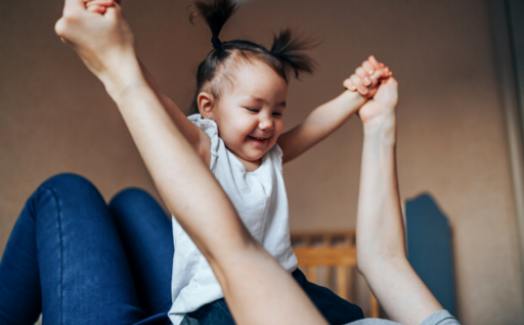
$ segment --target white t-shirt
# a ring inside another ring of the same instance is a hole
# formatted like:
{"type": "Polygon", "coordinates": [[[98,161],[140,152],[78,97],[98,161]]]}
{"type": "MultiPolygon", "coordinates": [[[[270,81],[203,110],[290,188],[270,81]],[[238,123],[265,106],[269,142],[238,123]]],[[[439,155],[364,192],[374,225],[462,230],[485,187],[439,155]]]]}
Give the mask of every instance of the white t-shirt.
{"type": "MultiPolygon", "coordinates": [[[[206,133],[211,141],[211,149],[210,170],[228,195],[241,219],[251,234],[280,264],[283,268],[290,272],[297,268],[297,260],[290,245],[288,213],[288,203],[282,171],[282,151],[277,144],[265,155],[260,166],[255,171],[247,171],[239,159],[230,151],[226,147],[223,141],[218,135],[217,125],[214,121],[202,118],[198,113],[187,118],[206,133]]],[[[174,252],[172,276],[172,306],[168,314],[172,323],[178,325],[182,320],[185,314],[191,312],[208,303],[223,297],[222,290],[206,260],[173,216],[172,220],[174,243],[174,252]]],[[[205,204],[205,198],[202,198],[202,204],[205,204]]]]}

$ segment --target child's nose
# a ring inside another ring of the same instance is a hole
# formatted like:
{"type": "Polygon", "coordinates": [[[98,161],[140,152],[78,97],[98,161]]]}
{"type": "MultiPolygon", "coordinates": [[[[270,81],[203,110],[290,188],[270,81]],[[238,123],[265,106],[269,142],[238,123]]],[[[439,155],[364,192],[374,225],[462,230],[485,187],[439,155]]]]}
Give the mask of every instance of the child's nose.
{"type": "Polygon", "coordinates": [[[273,128],[273,119],[272,117],[264,116],[260,118],[259,124],[259,128],[262,130],[269,130],[273,128]]]}

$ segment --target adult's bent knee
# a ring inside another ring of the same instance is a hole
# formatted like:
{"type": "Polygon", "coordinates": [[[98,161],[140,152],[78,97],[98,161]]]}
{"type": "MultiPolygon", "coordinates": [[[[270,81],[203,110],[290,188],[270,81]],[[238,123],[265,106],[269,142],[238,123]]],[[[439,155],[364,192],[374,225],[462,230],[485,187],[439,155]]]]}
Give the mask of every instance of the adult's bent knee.
{"type": "Polygon", "coordinates": [[[114,213],[116,217],[120,217],[131,218],[136,216],[141,218],[152,213],[165,215],[165,213],[158,201],[150,194],[146,191],[142,189],[134,187],[130,187],[120,191],[110,200],[109,207],[114,213]]]}
{"type": "Polygon", "coordinates": [[[46,231],[56,226],[73,225],[79,224],[86,229],[86,225],[96,220],[106,219],[107,213],[107,206],[102,196],[95,186],[86,177],[71,173],[61,173],[50,177],[42,183],[32,195],[26,203],[27,215],[36,220],[40,231],[46,231]]]}
{"type": "MultiPolygon", "coordinates": [[[[90,210],[89,206],[96,206],[96,209],[103,209],[105,205],[105,201],[96,187],[86,178],[80,175],[72,173],[60,173],[49,178],[40,185],[32,197],[34,203],[39,204],[44,204],[49,200],[53,201],[57,208],[61,211],[72,208],[84,211],[90,210]]],[[[79,215],[77,212],[75,215],[79,215]]]]}
{"type": "Polygon", "coordinates": [[[70,191],[74,189],[96,189],[96,187],[86,178],[80,175],[73,173],[60,173],[50,177],[46,180],[39,186],[42,188],[50,188],[56,190],[61,190],[70,191]]]}
{"type": "Polygon", "coordinates": [[[150,194],[146,191],[140,188],[134,187],[130,187],[122,190],[117,193],[113,197],[110,202],[111,205],[117,205],[126,204],[131,202],[144,201],[154,200],[150,194]]]}

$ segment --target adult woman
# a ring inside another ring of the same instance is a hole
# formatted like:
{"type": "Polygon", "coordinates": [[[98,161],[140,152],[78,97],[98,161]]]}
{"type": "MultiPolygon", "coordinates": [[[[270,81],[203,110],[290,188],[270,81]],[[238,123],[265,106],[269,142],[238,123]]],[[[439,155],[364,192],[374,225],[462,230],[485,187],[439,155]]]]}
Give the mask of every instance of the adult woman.
{"type": "MultiPolygon", "coordinates": [[[[106,89],[117,105],[168,209],[174,214],[208,260],[220,283],[236,321],[240,323],[253,324],[283,323],[290,324],[320,324],[325,322],[297,285],[263,249],[256,243],[243,226],[227,197],[177,128],[170,124],[159,126],[158,120],[166,120],[164,105],[155,89],[147,82],[135,54],[130,30],[122,17],[120,7],[116,4],[108,7],[103,16],[88,13],[82,0],[66,0],[63,16],[56,25],[57,33],[66,41],[71,43],[88,68],[104,83],[106,89]],[[207,198],[204,205],[199,198],[207,198]]],[[[360,109],[360,116],[364,125],[364,137],[362,175],[359,203],[358,226],[359,265],[386,310],[393,318],[408,324],[418,323],[442,309],[411,269],[405,258],[395,165],[395,108],[397,100],[397,83],[391,77],[379,89],[373,100],[360,109]]],[[[63,314],[59,314],[57,323],[64,323],[63,314]]],[[[123,314],[133,313],[133,301],[130,309],[123,314]]],[[[121,298],[125,303],[128,297],[125,293],[121,298]]]]}

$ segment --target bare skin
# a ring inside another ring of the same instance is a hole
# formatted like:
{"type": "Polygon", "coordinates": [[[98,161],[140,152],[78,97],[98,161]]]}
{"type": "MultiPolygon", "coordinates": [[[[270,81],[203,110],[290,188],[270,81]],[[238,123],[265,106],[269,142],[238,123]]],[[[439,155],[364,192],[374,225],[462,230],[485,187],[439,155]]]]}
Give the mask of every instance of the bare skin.
{"type": "MultiPolygon", "coordinates": [[[[167,102],[147,78],[136,55],[131,31],[124,19],[119,5],[114,3],[106,8],[103,15],[93,9],[87,11],[83,0],[66,0],[63,15],[55,26],[56,33],[73,47],[88,69],[101,80],[110,96],[115,102],[152,177],[157,188],[170,212],[174,214],[208,260],[220,283],[235,319],[240,324],[326,324],[324,320],[292,278],[251,237],[240,220],[228,198],[214,178],[188,138],[185,130],[176,123],[171,123],[167,102]],[[206,204],[202,204],[202,198],[206,198],[206,204]]],[[[395,162],[395,107],[397,103],[397,83],[390,75],[379,87],[373,98],[360,108],[359,114],[364,128],[364,141],[357,230],[358,234],[359,266],[388,313],[395,319],[406,324],[416,324],[433,312],[441,308],[406,262],[395,162]]],[[[351,85],[361,94],[374,81],[361,76],[353,79],[351,85]]]]}
{"type": "MultiPolygon", "coordinates": [[[[214,120],[217,124],[220,135],[228,149],[236,155],[248,170],[254,170],[260,165],[261,159],[277,142],[282,149],[284,163],[293,160],[330,135],[354,114],[376,90],[380,80],[389,77],[390,71],[384,64],[377,61],[374,57],[370,57],[358,67],[353,75],[344,82],[344,86],[349,89],[311,111],[303,122],[285,132],[282,116],[284,111],[287,94],[287,83],[263,62],[256,59],[241,63],[239,68],[229,74],[236,85],[222,94],[220,98],[215,98],[205,85],[197,97],[197,105],[201,115],[214,120]],[[248,148],[249,134],[261,134],[269,140],[257,154],[248,148]],[[244,114],[236,108],[240,107],[256,109],[251,110],[252,119],[244,119],[245,124],[232,132],[232,127],[239,125],[238,118],[244,114]],[[237,100],[242,95],[246,97],[253,93],[262,100],[258,103],[237,100]],[[258,80],[256,89],[249,89],[250,82],[242,82],[246,80],[258,80]],[[355,84],[361,79],[367,85],[355,84]],[[275,99],[275,94],[280,94],[278,102],[275,99]],[[236,118],[224,118],[232,115],[236,118]],[[244,94],[240,93],[242,86],[244,94]]],[[[204,132],[188,121],[185,115],[173,100],[159,93],[159,96],[172,120],[184,135],[203,161],[209,162],[210,142],[204,132]]],[[[109,8],[119,4],[115,0],[83,0],[87,11],[104,15],[109,8]]],[[[142,65],[143,71],[149,83],[153,84],[153,79],[142,65]]]]}
{"type": "Polygon", "coordinates": [[[123,19],[119,5],[109,8],[103,17],[86,11],[81,0],[66,0],[63,17],[57,22],[55,28],[58,35],[70,43],[86,65],[104,84],[109,94],[118,106],[141,155],[168,209],[178,217],[180,223],[188,233],[208,260],[222,287],[236,321],[241,324],[268,324],[282,322],[290,324],[322,324],[326,323],[298,286],[273,258],[268,255],[252,238],[243,226],[229,200],[206,166],[178,128],[171,123],[157,92],[147,83],[137,60],[128,26],[123,19]],[[263,302],[264,308],[250,308],[263,302]],[[206,204],[202,204],[201,198],[206,198],[206,204]],[[236,279],[252,279],[249,281],[240,281],[236,279]],[[188,186],[195,190],[187,191],[188,186]],[[259,284],[252,288],[251,283],[259,284]]]}

